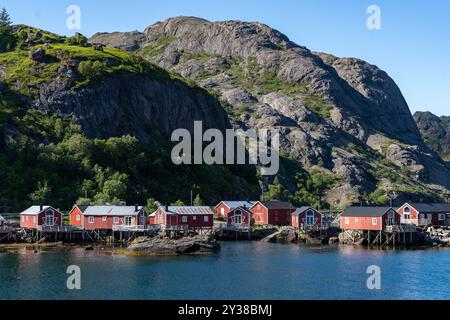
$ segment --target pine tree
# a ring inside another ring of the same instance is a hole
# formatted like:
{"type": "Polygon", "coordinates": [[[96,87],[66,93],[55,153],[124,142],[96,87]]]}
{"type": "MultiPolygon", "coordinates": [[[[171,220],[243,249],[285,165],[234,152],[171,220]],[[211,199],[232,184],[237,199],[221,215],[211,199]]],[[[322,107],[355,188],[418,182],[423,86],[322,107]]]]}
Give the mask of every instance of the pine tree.
{"type": "Polygon", "coordinates": [[[11,19],[9,14],[5,8],[1,8],[3,9],[0,12],[0,26],[3,27],[10,27],[12,23],[11,19]]]}
{"type": "Polygon", "coordinates": [[[15,46],[16,42],[16,40],[13,34],[12,28],[11,26],[12,22],[10,17],[8,13],[4,7],[0,12],[0,52],[3,52],[13,50],[15,46]]]}

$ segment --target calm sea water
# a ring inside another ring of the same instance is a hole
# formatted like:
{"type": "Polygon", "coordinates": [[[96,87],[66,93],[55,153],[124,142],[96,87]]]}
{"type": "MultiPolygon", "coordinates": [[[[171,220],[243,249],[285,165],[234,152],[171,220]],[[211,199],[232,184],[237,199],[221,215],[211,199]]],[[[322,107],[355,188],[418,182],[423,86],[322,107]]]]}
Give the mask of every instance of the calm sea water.
{"type": "Polygon", "coordinates": [[[450,299],[450,251],[446,249],[379,251],[344,246],[328,247],[300,247],[296,245],[254,243],[223,243],[221,252],[212,255],[184,257],[132,257],[116,255],[104,250],[88,251],[78,248],[55,249],[37,253],[21,250],[17,253],[0,253],[0,299],[230,299],[438,299],[450,299]],[[66,269],[68,265],[79,265],[82,273],[82,290],[71,291],[66,288],[66,269]],[[366,285],[367,276],[366,271],[369,265],[378,265],[382,272],[381,290],[369,291],[366,285]]]}

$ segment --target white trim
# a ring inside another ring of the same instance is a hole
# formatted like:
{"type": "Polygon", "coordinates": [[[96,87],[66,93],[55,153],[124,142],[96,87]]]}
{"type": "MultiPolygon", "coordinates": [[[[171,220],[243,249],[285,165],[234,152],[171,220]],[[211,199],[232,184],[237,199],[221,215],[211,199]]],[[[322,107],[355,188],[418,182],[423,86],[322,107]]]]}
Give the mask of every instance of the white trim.
{"type": "Polygon", "coordinates": [[[94,224],[95,222],[95,217],[93,216],[89,216],[88,219],[88,223],[90,224],[94,224]]]}

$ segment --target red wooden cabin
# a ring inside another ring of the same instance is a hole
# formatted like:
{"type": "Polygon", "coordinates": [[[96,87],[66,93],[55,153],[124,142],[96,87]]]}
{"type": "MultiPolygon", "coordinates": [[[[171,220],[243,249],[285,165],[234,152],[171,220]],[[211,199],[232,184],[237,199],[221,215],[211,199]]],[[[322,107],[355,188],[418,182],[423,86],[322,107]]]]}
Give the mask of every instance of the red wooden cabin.
{"type": "Polygon", "coordinates": [[[399,214],[391,207],[349,207],[341,216],[340,221],[341,229],[346,230],[355,230],[378,231],[385,231],[387,226],[400,225],[401,219],[399,214]]]}
{"type": "Polygon", "coordinates": [[[214,209],[215,214],[215,218],[220,219],[227,221],[228,215],[229,212],[239,207],[247,208],[248,209],[254,205],[257,201],[221,201],[214,209]]]}
{"type": "Polygon", "coordinates": [[[206,206],[161,206],[156,212],[154,217],[149,220],[155,224],[159,224],[166,228],[166,229],[170,227],[184,229],[193,229],[212,228],[214,224],[214,214],[210,208],[206,206]]]}
{"type": "Polygon", "coordinates": [[[436,203],[406,203],[396,211],[400,214],[402,223],[409,224],[413,224],[417,226],[425,226],[429,225],[440,226],[447,224],[447,217],[450,217],[450,204],[436,203]]]}
{"type": "Polygon", "coordinates": [[[75,206],[69,214],[70,216],[70,224],[74,226],[78,226],[83,229],[88,230],[112,230],[121,227],[146,227],[148,219],[146,210],[141,206],[127,206],[102,205],[98,206],[75,206]]]}
{"type": "Polygon", "coordinates": [[[308,206],[304,206],[296,209],[296,211],[292,214],[291,219],[292,217],[291,225],[296,228],[309,229],[323,226],[322,225],[322,213],[308,206]]]}
{"type": "Polygon", "coordinates": [[[243,226],[247,226],[248,227],[254,224],[254,222],[252,216],[252,212],[248,209],[250,208],[242,207],[237,207],[229,212],[227,215],[227,224],[233,226],[239,227],[243,226]]]}
{"type": "Polygon", "coordinates": [[[296,210],[294,206],[289,202],[277,201],[258,201],[249,209],[252,213],[255,224],[264,225],[272,225],[287,226],[291,225],[291,217],[292,213],[296,210]]]}
{"type": "Polygon", "coordinates": [[[57,210],[50,206],[45,206],[41,205],[39,206],[32,206],[20,213],[20,227],[26,229],[35,230],[44,227],[53,227],[62,226],[63,222],[63,216],[61,212],[57,210]]]}

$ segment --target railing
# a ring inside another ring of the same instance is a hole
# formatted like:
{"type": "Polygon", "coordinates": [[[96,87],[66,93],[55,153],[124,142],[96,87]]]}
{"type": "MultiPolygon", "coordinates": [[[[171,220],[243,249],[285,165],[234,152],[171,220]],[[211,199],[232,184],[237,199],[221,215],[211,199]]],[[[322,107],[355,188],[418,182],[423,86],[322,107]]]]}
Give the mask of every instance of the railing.
{"type": "Polygon", "coordinates": [[[418,225],[422,225],[420,226],[427,225],[431,225],[432,223],[432,219],[419,219],[418,221],[418,225]]]}
{"type": "Polygon", "coordinates": [[[168,231],[186,231],[190,228],[189,227],[188,225],[170,225],[166,226],[163,226],[162,229],[168,231]]]}
{"type": "Polygon", "coordinates": [[[143,225],[114,225],[112,228],[113,231],[126,231],[124,232],[131,231],[143,231],[141,232],[148,231],[156,231],[161,229],[161,226],[159,225],[149,225],[145,226],[143,225]]]}
{"type": "Polygon", "coordinates": [[[43,232],[72,232],[74,228],[71,226],[51,226],[41,225],[37,227],[37,230],[43,232]]]}
{"type": "Polygon", "coordinates": [[[416,230],[416,226],[412,224],[404,224],[400,225],[390,225],[386,226],[384,231],[388,233],[399,232],[415,232],[416,230]]]}
{"type": "Polygon", "coordinates": [[[232,230],[247,230],[251,228],[252,227],[248,224],[236,224],[231,223],[227,224],[221,224],[220,227],[221,229],[232,230]]]}

